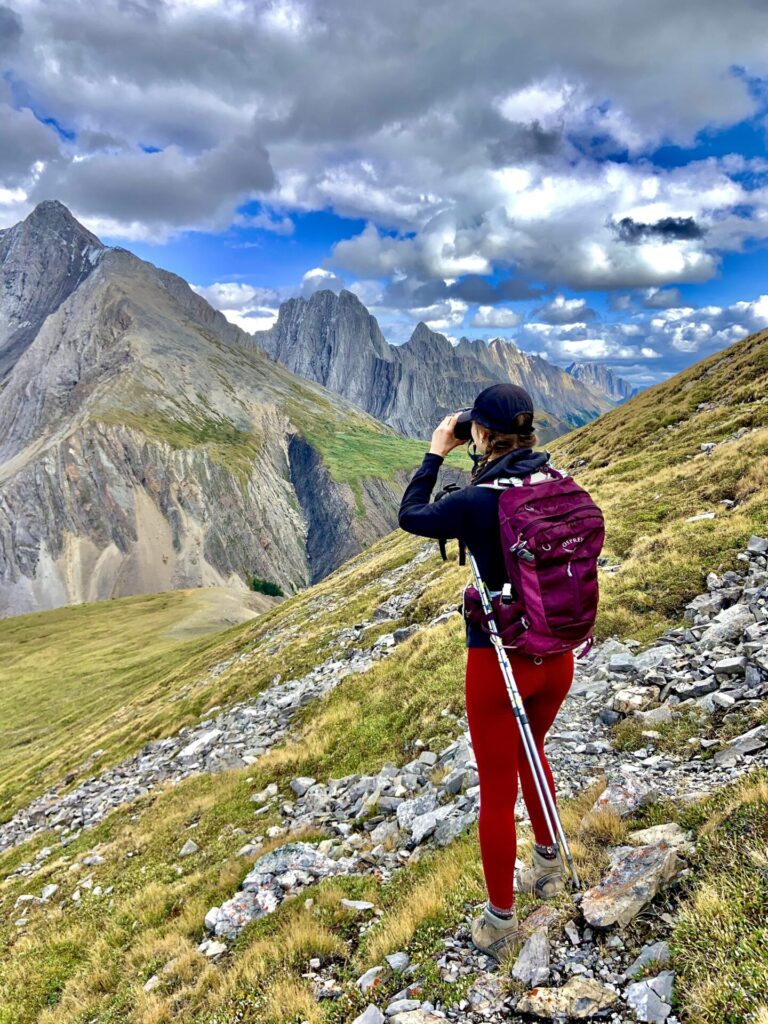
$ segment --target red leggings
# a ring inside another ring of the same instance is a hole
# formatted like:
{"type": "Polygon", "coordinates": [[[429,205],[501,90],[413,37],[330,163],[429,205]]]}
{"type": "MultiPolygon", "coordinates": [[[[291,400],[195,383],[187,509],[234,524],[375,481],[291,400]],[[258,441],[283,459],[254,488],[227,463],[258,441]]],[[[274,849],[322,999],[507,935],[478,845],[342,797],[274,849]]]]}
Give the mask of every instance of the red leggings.
{"type": "MultiPolygon", "coordinates": [[[[516,852],[515,806],[519,775],[536,843],[549,844],[551,840],[516,723],[495,648],[468,648],[465,687],[468,723],[478,770],[480,790],[479,837],[484,874],[490,902],[499,909],[512,908],[514,900],[514,871],[516,852]]],[[[545,658],[539,665],[530,657],[514,651],[508,651],[514,677],[522,698],[553,797],[555,793],[554,781],[543,749],[544,739],[572,683],[574,668],[573,651],[545,658]]]]}

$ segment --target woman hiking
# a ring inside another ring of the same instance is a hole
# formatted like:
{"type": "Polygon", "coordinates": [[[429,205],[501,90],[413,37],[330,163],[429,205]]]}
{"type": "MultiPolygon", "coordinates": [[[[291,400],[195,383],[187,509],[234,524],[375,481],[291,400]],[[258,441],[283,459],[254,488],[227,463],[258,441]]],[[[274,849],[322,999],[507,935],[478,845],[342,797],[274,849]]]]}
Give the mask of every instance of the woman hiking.
{"type": "MultiPolygon", "coordinates": [[[[550,845],[550,836],[517,727],[496,652],[487,633],[480,626],[466,620],[467,655],[465,681],[467,717],[478,770],[480,790],[479,839],[488,898],[481,915],[472,921],[472,940],[478,949],[498,959],[515,951],[522,941],[514,904],[516,846],[515,809],[519,776],[535,839],[532,866],[521,872],[518,889],[548,899],[564,888],[564,866],[557,847],[550,845]]],[[[533,406],[530,395],[521,387],[502,383],[488,387],[478,395],[470,412],[446,416],[434,431],[428,453],[406,488],[399,510],[399,526],[411,534],[438,539],[458,538],[474,554],[481,576],[492,593],[499,591],[507,579],[499,536],[498,505],[500,490],[477,486],[500,477],[523,476],[538,470],[550,461],[547,451],[534,451],[533,406]],[[445,455],[465,442],[453,433],[460,416],[471,421],[471,437],[480,456],[473,470],[470,484],[433,503],[429,500],[445,455]]],[[[573,680],[574,662],[572,650],[537,659],[509,648],[508,656],[554,800],[556,787],[542,745],[573,680]]]]}

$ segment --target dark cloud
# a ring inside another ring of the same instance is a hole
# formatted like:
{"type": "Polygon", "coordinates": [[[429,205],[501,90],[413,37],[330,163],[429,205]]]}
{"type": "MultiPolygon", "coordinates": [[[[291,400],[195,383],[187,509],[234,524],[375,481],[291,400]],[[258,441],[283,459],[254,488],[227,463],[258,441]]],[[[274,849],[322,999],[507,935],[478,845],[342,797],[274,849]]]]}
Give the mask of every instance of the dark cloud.
{"type": "Polygon", "coordinates": [[[451,298],[484,305],[491,305],[508,301],[540,299],[543,293],[541,288],[534,287],[521,279],[507,278],[495,283],[478,275],[467,275],[447,285],[442,278],[420,283],[404,278],[394,280],[387,285],[381,304],[397,308],[408,308],[431,305],[451,298]]]}
{"type": "Polygon", "coordinates": [[[703,237],[704,231],[696,222],[693,217],[665,217],[653,223],[641,223],[630,217],[625,217],[617,222],[613,222],[613,227],[621,241],[630,244],[646,241],[650,238],[658,238],[666,240],[695,240],[703,237]]]}
{"type": "Polygon", "coordinates": [[[145,219],[155,224],[180,227],[200,222],[223,228],[232,220],[235,207],[242,197],[252,192],[268,191],[276,182],[266,150],[256,138],[238,138],[216,149],[208,150],[195,157],[188,157],[177,146],[155,153],[133,152],[126,154],[100,153],[73,165],[51,164],[40,177],[32,192],[34,200],[53,195],[82,213],[107,216],[116,220],[129,222],[145,219]]]}
{"type": "Polygon", "coordinates": [[[17,12],[5,5],[0,5],[0,54],[5,55],[13,52],[16,48],[22,36],[23,28],[21,19],[17,12]]]}
{"type": "Polygon", "coordinates": [[[54,130],[38,121],[29,109],[16,110],[8,103],[3,104],[3,99],[8,97],[8,90],[6,85],[0,81],[0,185],[7,187],[15,187],[27,178],[33,164],[37,161],[51,160],[59,154],[59,140],[54,130]]]}

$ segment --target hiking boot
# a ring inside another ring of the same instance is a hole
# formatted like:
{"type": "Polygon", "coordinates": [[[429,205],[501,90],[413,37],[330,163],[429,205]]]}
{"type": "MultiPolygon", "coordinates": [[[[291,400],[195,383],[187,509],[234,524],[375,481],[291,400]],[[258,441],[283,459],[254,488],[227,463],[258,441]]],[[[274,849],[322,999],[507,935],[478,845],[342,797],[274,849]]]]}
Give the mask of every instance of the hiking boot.
{"type": "Polygon", "coordinates": [[[522,944],[519,924],[515,912],[510,919],[501,918],[492,912],[486,903],[481,915],[472,921],[471,931],[472,941],[477,949],[498,960],[516,951],[522,944]]]}
{"type": "Polygon", "coordinates": [[[549,859],[542,855],[534,845],[533,852],[533,866],[524,868],[518,875],[516,887],[517,892],[532,894],[541,899],[550,899],[565,889],[565,872],[561,854],[558,849],[555,859],[549,859]]]}

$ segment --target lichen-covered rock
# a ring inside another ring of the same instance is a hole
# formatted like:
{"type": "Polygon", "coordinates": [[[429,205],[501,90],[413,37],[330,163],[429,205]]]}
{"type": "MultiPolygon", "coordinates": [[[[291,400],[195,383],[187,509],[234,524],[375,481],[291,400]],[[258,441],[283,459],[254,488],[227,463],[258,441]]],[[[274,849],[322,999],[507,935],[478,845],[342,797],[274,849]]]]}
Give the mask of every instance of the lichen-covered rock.
{"type": "Polygon", "coordinates": [[[593,927],[606,928],[614,925],[625,926],[653,899],[663,886],[672,881],[683,868],[683,864],[673,847],[664,839],[656,843],[638,847],[619,847],[613,852],[611,869],[598,885],[588,890],[582,896],[581,909],[586,921],[593,927]]]}
{"type": "Polygon", "coordinates": [[[561,988],[535,988],[520,999],[517,1004],[517,1012],[530,1014],[547,1018],[586,1019],[614,1005],[618,998],[617,992],[594,979],[576,976],[571,978],[561,988]]]}

